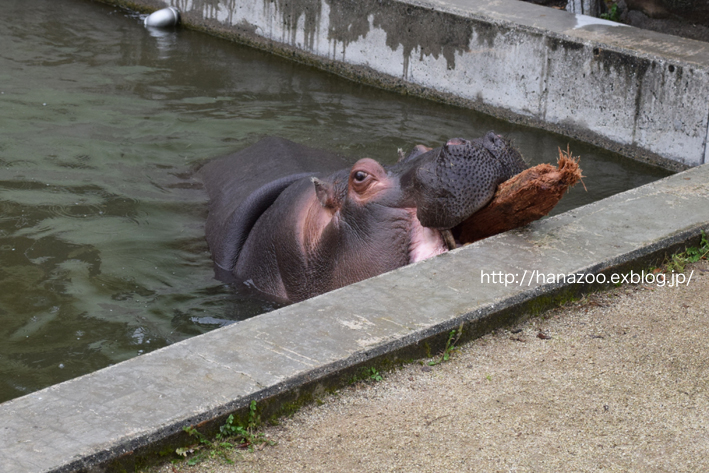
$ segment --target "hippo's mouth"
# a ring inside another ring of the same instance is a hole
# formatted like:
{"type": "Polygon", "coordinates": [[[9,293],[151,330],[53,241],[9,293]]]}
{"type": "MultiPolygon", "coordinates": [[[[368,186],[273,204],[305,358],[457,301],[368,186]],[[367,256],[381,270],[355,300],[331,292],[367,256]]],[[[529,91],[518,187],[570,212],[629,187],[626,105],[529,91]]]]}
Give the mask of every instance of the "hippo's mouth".
{"type": "Polygon", "coordinates": [[[409,253],[409,264],[418,262],[449,251],[447,247],[441,232],[433,228],[423,226],[418,219],[416,215],[416,209],[408,209],[411,219],[408,255],[409,253]]]}

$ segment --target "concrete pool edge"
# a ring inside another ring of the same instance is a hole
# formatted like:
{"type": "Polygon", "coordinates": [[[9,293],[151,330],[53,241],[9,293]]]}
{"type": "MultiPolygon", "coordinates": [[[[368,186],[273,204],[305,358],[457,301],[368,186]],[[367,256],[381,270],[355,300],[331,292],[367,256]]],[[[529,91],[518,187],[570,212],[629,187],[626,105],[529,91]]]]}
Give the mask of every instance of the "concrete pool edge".
{"type": "Polygon", "coordinates": [[[170,5],[181,9],[184,25],[311,65],[359,82],[477,110],[509,121],[540,128],[585,141],[629,157],[675,170],[706,163],[706,141],[709,130],[709,110],[703,98],[709,95],[709,44],[656,33],[514,0],[443,0],[374,2],[369,0],[350,5],[338,0],[297,0],[285,6],[265,0],[252,0],[228,6],[196,0],[100,0],[106,3],[147,11],[170,5]]]}
{"type": "Polygon", "coordinates": [[[709,166],[702,166],[460,249],[267,314],[202,335],[0,405],[0,449],[3,453],[3,472],[130,470],[147,455],[190,443],[181,428],[195,424],[205,431],[214,430],[230,412],[242,416],[252,399],[258,401],[263,419],[308,401],[334,387],[340,386],[363,368],[380,367],[437,352],[444,346],[448,332],[463,325],[464,336],[469,339],[501,326],[506,326],[597,287],[593,284],[564,284],[530,279],[528,284],[502,284],[483,277],[494,272],[522,275],[523,271],[537,270],[541,274],[608,274],[645,268],[664,258],[667,253],[697,241],[701,231],[709,230],[709,166]]]}

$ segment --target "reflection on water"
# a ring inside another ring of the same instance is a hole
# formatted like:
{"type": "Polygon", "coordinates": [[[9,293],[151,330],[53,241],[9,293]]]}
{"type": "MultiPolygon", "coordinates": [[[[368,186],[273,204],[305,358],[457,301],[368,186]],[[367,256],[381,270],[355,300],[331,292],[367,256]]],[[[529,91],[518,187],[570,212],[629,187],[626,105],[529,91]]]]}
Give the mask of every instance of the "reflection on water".
{"type": "Polygon", "coordinates": [[[158,59],[164,60],[170,58],[172,50],[176,47],[178,37],[176,28],[159,28],[151,26],[145,28],[156,41],[155,46],[158,51],[158,59]]]}
{"type": "MultiPolygon", "coordinates": [[[[274,308],[240,289],[215,281],[204,237],[205,196],[190,172],[201,161],[245,147],[266,135],[277,135],[358,158],[368,156],[393,163],[398,149],[421,143],[435,146],[454,136],[475,138],[491,128],[512,138],[532,163],[555,161],[557,146],[565,147],[568,139],[501,122],[471,112],[367,88],[265,54],[185,30],[163,32],[145,29],[139,16],[81,0],[5,0],[0,25],[0,243],[0,402],[274,308]]],[[[666,173],[572,141],[571,150],[581,155],[588,193],[576,188],[560,204],[560,211],[663,177],[666,173]]]]}

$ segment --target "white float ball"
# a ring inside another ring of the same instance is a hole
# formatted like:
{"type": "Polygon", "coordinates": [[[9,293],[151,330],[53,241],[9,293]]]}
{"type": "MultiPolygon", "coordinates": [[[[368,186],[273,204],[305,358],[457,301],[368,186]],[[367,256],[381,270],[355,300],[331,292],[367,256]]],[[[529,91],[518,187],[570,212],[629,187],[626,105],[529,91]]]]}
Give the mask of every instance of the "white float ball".
{"type": "Polygon", "coordinates": [[[180,20],[180,13],[178,9],[174,7],[169,7],[156,11],[145,18],[144,22],[145,26],[158,27],[169,27],[177,25],[180,20]]]}

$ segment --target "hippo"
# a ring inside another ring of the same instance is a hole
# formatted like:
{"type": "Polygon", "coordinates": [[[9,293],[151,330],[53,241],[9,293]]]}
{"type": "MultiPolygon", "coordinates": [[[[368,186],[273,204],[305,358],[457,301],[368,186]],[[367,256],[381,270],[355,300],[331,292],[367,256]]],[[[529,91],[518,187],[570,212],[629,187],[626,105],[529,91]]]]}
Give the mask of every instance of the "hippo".
{"type": "Polygon", "coordinates": [[[408,155],[401,154],[397,163],[385,166],[373,159],[364,158],[343,169],[344,157],[272,136],[234,154],[207,162],[199,171],[210,200],[205,231],[218,279],[228,275],[270,297],[283,302],[297,302],[445,252],[455,246],[450,230],[490,202],[498,185],[527,168],[521,155],[509,142],[491,131],[482,138],[471,140],[453,138],[434,150],[418,144],[408,155]]]}

